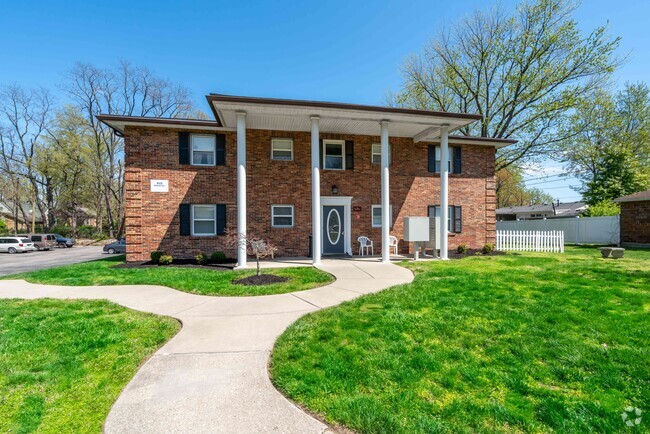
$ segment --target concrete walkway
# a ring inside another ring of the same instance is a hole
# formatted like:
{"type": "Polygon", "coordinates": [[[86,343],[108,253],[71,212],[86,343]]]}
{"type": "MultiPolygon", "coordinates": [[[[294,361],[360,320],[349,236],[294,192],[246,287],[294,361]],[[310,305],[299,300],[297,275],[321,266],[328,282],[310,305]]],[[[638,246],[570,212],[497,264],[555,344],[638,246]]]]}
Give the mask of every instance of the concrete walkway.
{"type": "Polygon", "coordinates": [[[412,281],[414,275],[408,270],[394,265],[365,260],[332,259],[323,261],[321,269],[334,275],[337,279],[333,284],[310,290],[287,294],[253,297],[215,297],[195,295],[159,286],[119,286],[69,287],[32,284],[19,280],[0,281],[0,298],[72,298],[107,299],[129,308],[178,318],[183,324],[182,330],[146,362],[117,399],[105,422],[105,433],[259,433],[266,432],[289,433],[319,433],[329,430],[326,425],[305,413],[287,400],[273,387],[268,376],[267,365],[275,340],[293,322],[305,314],[393,286],[412,281]]]}

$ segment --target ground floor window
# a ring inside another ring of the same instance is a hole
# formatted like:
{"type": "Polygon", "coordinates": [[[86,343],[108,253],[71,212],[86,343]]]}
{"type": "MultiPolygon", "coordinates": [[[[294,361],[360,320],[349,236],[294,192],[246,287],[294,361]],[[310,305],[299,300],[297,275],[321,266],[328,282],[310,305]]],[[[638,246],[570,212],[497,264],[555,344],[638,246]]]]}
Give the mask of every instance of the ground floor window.
{"type": "Polygon", "coordinates": [[[192,205],[192,236],[212,236],[216,235],[216,205],[192,205]]]}
{"type": "MultiPolygon", "coordinates": [[[[462,229],[462,206],[449,206],[448,211],[447,228],[449,232],[457,233],[461,233],[462,229]]],[[[440,217],[440,206],[428,206],[428,217],[440,217]]]]}
{"type": "MultiPolygon", "coordinates": [[[[372,227],[376,227],[381,228],[382,226],[382,205],[372,205],[372,227]]],[[[393,226],[392,221],[392,204],[389,208],[389,226],[391,227],[393,226]]]]}
{"type": "Polygon", "coordinates": [[[271,208],[271,213],[272,227],[279,228],[290,228],[294,227],[294,209],[293,205],[273,205],[271,208]]]}

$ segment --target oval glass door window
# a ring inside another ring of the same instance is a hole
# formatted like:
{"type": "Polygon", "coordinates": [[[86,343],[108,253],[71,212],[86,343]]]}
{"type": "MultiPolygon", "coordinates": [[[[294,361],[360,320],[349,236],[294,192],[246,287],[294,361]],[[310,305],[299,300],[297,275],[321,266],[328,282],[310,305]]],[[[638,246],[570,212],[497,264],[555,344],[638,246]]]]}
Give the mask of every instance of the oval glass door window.
{"type": "Polygon", "coordinates": [[[339,213],[336,209],[332,209],[329,213],[327,219],[327,232],[329,241],[332,245],[336,245],[340,239],[341,233],[341,221],[339,213]]]}

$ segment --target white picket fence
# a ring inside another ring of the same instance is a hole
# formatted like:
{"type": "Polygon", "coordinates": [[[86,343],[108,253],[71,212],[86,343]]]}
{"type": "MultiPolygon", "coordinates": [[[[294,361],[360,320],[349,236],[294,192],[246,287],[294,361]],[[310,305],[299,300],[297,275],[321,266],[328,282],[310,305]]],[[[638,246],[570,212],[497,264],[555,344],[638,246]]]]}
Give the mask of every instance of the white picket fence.
{"type": "Polygon", "coordinates": [[[555,230],[549,231],[524,231],[502,230],[497,230],[497,244],[496,249],[502,251],[523,251],[546,252],[555,252],[564,253],[564,232],[555,230]]]}

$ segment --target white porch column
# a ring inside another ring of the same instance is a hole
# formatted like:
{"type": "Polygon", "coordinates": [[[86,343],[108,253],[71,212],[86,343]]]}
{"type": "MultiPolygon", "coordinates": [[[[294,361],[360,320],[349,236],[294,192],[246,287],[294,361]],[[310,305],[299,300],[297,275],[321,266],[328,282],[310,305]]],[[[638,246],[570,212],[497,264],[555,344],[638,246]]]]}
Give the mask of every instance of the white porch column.
{"type": "Polygon", "coordinates": [[[390,216],[389,181],[389,144],[388,121],[381,121],[381,192],[382,226],[382,262],[390,262],[390,257],[389,239],[390,231],[390,216]]]}
{"type": "Polygon", "coordinates": [[[246,198],[246,112],[237,112],[237,206],[237,221],[238,243],[238,261],[237,268],[247,268],[247,263],[246,228],[247,211],[246,206],[247,199],[246,198]]]}
{"type": "Polygon", "coordinates": [[[449,165],[448,126],[441,126],[440,166],[440,255],[441,259],[446,260],[448,259],[448,229],[447,225],[448,217],[448,181],[449,165]]]}
{"type": "Polygon", "coordinates": [[[320,151],[319,128],[319,116],[311,116],[311,152],[312,174],[312,255],[313,265],[320,265],[321,262],[322,236],[320,201],[320,151]]]}

